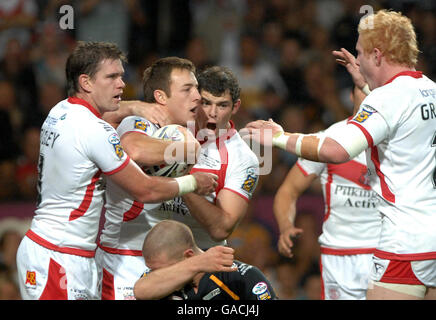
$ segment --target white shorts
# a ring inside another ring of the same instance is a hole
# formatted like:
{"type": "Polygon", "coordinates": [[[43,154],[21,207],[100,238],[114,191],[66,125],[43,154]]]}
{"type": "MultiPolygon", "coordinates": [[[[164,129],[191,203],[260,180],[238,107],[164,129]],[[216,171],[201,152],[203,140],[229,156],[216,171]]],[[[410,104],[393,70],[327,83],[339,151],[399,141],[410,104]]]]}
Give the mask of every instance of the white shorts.
{"type": "Polygon", "coordinates": [[[134,300],[133,288],[135,283],[143,274],[147,268],[142,256],[125,255],[108,253],[100,248],[97,248],[96,255],[96,259],[98,270],[99,283],[101,283],[101,300],[134,300]]]}
{"type": "Polygon", "coordinates": [[[392,260],[382,259],[374,255],[370,276],[372,281],[377,281],[381,282],[402,284],[421,285],[429,287],[436,287],[436,260],[424,260],[410,261],[392,260]]]}
{"type": "Polygon", "coordinates": [[[341,255],[321,254],[320,264],[322,284],[322,297],[326,300],[365,300],[368,287],[369,277],[372,264],[372,254],[341,255]]]}
{"type": "Polygon", "coordinates": [[[85,257],[53,251],[42,246],[25,236],[21,242],[17,252],[17,266],[19,286],[22,299],[27,300],[78,300],[99,299],[99,291],[97,287],[97,270],[95,259],[91,257],[85,257]]]}

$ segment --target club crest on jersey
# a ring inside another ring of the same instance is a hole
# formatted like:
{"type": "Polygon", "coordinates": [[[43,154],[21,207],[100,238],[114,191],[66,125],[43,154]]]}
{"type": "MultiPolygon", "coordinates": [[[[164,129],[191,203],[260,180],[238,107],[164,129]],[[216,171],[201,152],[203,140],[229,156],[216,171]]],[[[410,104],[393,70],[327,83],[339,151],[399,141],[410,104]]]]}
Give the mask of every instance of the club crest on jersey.
{"type": "Polygon", "coordinates": [[[120,143],[119,144],[115,144],[114,147],[115,152],[119,159],[123,159],[122,158],[124,155],[124,151],[120,143]]]}
{"type": "Polygon", "coordinates": [[[271,295],[269,292],[267,284],[264,282],[259,282],[253,287],[252,292],[254,294],[257,296],[257,300],[269,300],[271,299],[271,295]]]}
{"type": "Polygon", "coordinates": [[[362,108],[362,110],[357,114],[353,120],[358,122],[361,123],[365,122],[375,111],[373,110],[367,110],[370,108],[364,109],[366,108],[362,108]]]}
{"type": "Polygon", "coordinates": [[[25,285],[29,285],[34,286],[36,285],[36,272],[34,271],[27,271],[26,274],[26,278],[25,285]]]}
{"type": "Polygon", "coordinates": [[[253,191],[257,181],[257,177],[255,170],[256,169],[250,168],[248,169],[247,170],[247,177],[243,183],[242,185],[242,189],[250,193],[253,191]]]}
{"type": "Polygon", "coordinates": [[[148,125],[147,123],[143,121],[138,119],[139,120],[135,120],[134,127],[136,129],[138,129],[144,131],[144,132],[147,131],[148,125]]]}

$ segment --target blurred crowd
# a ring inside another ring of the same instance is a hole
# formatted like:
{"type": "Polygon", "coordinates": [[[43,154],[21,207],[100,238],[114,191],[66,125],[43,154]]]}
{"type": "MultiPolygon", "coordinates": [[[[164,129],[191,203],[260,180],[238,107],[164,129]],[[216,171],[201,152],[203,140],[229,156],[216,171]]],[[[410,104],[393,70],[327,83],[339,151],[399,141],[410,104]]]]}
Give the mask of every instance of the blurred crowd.
{"type": "MultiPolygon", "coordinates": [[[[357,25],[360,18],[371,10],[390,8],[401,11],[411,18],[417,32],[420,51],[418,69],[434,80],[436,75],[436,3],[432,0],[388,0],[382,1],[360,0],[161,0],[157,1],[137,0],[1,0],[0,5],[0,185],[0,203],[13,202],[35,202],[37,196],[39,137],[40,127],[51,107],[66,97],[64,71],[66,59],[78,40],[112,41],[127,53],[129,61],[126,66],[124,100],[142,99],[141,84],[142,72],[156,58],[173,55],[191,59],[199,70],[215,64],[228,66],[238,77],[241,87],[242,108],[234,118],[236,128],[240,129],[250,120],[272,118],[283,126],[285,131],[306,133],[318,131],[350,115],[352,111],[351,93],[352,81],[345,69],[337,65],[331,52],[342,47],[353,53],[357,36],[357,25]]],[[[296,244],[294,259],[285,259],[278,255],[276,247],[278,232],[272,210],[273,196],[297,158],[275,149],[272,158],[272,173],[261,177],[246,217],[228,241],[236,250],[237,258],[257,266],[267,274],[281,299],[320,299],[319,246],[316,239],[321,232],[324,207],[319,183],[315,183],[299,201],[296,225],[305,231],[296,244]]],[[[0,299],[19,298],[15,280],[15,253],[22,235],[11,229],[0,234],[0,299]]]]}

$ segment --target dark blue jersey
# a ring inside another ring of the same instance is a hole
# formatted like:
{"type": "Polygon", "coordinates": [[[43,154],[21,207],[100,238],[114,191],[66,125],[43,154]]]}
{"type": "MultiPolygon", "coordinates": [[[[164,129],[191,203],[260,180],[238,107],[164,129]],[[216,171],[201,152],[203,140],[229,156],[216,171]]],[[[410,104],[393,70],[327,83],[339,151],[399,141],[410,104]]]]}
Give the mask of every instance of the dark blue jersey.
{"type": "Polygon", "coordinates": [[[175,292],[163,299],[180,300],[272,300],[277,298],[272,286],[265,276],[257,267],[243,263],[235,259],[234,263],[239,270],[232,272],[206,273],[201,279],[196,293],[191,284],[186,285],[183,289],[175,292]]]}

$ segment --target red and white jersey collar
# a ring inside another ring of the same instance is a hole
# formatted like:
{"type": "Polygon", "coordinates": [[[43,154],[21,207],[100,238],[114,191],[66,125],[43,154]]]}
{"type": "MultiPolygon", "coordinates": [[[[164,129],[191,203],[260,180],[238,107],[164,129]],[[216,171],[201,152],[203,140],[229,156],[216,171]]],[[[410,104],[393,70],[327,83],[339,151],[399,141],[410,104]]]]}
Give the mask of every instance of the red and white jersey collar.
{"type": "Polygon", "coordinates": [[[102,117],[99,111],[98,111],[87,101],[83,99],[76,97],[69,97],[68,100],[69,103],[74,104],[78,104],[83,106],[90,110],[95,116],[101,119],[102,117]]]}
{"type": "Polygon", "coordinates": [[[395,75],[384,84],[385,85],[390,83],[395,79],[400,76],[410,76],[417,79],[420,78],[422,78],[423,73],[420,71],[403,71],[395,75]]]}

